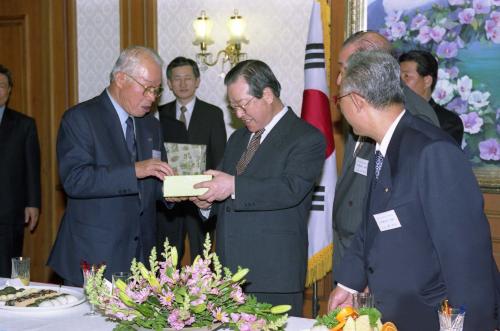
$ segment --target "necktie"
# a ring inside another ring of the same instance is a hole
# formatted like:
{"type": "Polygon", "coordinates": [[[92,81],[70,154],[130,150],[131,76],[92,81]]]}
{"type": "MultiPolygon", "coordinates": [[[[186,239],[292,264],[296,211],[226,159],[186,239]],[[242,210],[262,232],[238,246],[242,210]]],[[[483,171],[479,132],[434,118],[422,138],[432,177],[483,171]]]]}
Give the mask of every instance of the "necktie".
{"type": "Polygon", "coordinates": [[[238,162],[237,166],[236,167],[237,175],[238,175],[242,174],[257,150],[260,145],[260,140],[261,136],[265,129],[261,129],[255,133],[247,147],[247,149],[243,154],[238,162]]]}
{"type": "Polygon", "coordinates": [[[379,176],[383,163],[384,158],[381,152],[377,150],[375,154],[375,176],[378,181],[379,176]]]}
{"type": "Polygon", "coordinates": [[[126,121],[126,132],[125,136],[128,149],[131,157],[131,161],[134,162],[136,161],[136,146],[134,128],[134,124],[131,116],[126,121]]]}
{"type": "Polygon", "coordinates": [[[182,123],[183,122],[187,129],[188,125],[187,127],[187,122],[185,114],[187,110],[188,109],[184,106],[181,106],[180,109],[181,113],[179,119],[182,123]]]}

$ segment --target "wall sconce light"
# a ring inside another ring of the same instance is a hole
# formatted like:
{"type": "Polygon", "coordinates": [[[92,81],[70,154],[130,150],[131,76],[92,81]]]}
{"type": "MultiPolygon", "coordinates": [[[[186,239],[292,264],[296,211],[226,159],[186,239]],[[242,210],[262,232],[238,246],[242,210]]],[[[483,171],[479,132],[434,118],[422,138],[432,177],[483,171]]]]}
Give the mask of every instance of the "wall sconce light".
{"type": "Polygon", "coordinates": [[[202,9],[200,16],[195,19],[193,23],[193,27],[195,31],[195,39],[193,42],[194,45],[200,45],[201,52],[196,55],[198,63],[208,66],[213,66],[218,62],[220,57],[222,56],[222,67],[225,63],[229,62],[232,68],[237,63],[246,59],[246,53],[241,53],[241,43],[248,43],[248,41],[244,35],[246,24],[242,16],[239,15],[238,10],[235,9],[233,14],[229,19],[227,23],[230,35],[226,48],[217,52],[215,60],[213,60],[212,54],[207,51],[207,46],[213,44],[213,40],[211,38],[211,31],[214,24],[202,9]]]}

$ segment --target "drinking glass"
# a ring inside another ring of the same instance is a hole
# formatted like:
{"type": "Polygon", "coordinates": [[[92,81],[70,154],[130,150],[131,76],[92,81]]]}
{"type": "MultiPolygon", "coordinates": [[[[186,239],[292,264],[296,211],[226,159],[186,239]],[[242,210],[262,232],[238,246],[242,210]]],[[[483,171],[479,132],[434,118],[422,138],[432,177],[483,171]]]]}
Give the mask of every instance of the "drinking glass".
{"type": "Polygon", "coordinates": [[[11,277],[13,284],[19,283],[21,285],[28,286],[30,283],[30,257],[14,257],[11,259],[12,263],[12,268],[11,277]]]}
{"type": "Polygon", "coordinates": [[[119,279],[123,281],[123,282],[127,284],[129,283],[129,279],[131,275],[129,272],[117,272],[112,274],[112,294],[114,294],[116,286],[115,287],[115,282],[119,279]]]}
{"type": "Polygon", "coordinates": [[[84,316],[95,316],[97,315],[94,304],[91,303],[88,296],[87,286],[89,277],[94,276],[95,272],[93,267],[92,267],[88,270],[83,270],[82,269],[84,282],[83,287],[84,293],[87,298],[89,302],[90,307],[90,311],[84,314],[84,316]]]}
{"type": "Polygon", "coordinates": [[[371,293],[359,292],[361,293],[357,293],[353,294],[353,306],[355,309],[364,308],[373,308],[374,306],[374,298],[372,294],[371,293]]]}
{"type": "Polygon", "coordinates": [[[462,331],[464,323],[465,311],[458,309],[453,308],[446,312],[439,310],[438,312],[440,328],[440,331],[462,331]]]}

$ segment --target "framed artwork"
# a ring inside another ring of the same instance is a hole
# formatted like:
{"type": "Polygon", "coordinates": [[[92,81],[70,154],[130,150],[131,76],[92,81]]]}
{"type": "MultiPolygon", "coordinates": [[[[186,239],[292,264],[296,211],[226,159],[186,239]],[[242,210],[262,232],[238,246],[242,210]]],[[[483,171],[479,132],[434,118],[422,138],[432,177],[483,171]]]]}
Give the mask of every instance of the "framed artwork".
{"type": "Polygon", "coordinates": [[[498,76],[500,69],[500,0],[347,0],[347,21],[346,30],[349,34],[364,28],[380,32],[392,42],[396,51],[400,53],[413,49],[420,49],[429,51],[435,55],[439,63],[438,81],[432,99],[449,110],[458,113],[464,124],[464,136],[462,147],[472,164],[474,171],[483,191],[500,193],[500,87],[498,76]],[[366,26],[363,20],[366,16],[366,26]]]}

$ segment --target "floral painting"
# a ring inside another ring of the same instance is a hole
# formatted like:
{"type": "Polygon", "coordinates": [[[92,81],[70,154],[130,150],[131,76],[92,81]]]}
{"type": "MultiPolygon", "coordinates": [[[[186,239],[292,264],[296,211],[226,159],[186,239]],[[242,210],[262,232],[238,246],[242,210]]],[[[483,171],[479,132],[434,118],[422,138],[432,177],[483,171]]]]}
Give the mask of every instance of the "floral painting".
{"type": "Polygon", "coordinates": [[[368,5],[368,29],[380,32],[388,38],[399,52],[407,51],[411,49],[422,49],[432,52],[438,59],[440,66],[437,84],[432,96],[436,102],[459,115],[464,125],[464,138],[462,147],[475,167],[500,169],[500,81],[498,77],[500,72],[500,0],[441,0],[437,1],[421,0],[372,0],[368,5]]]}

